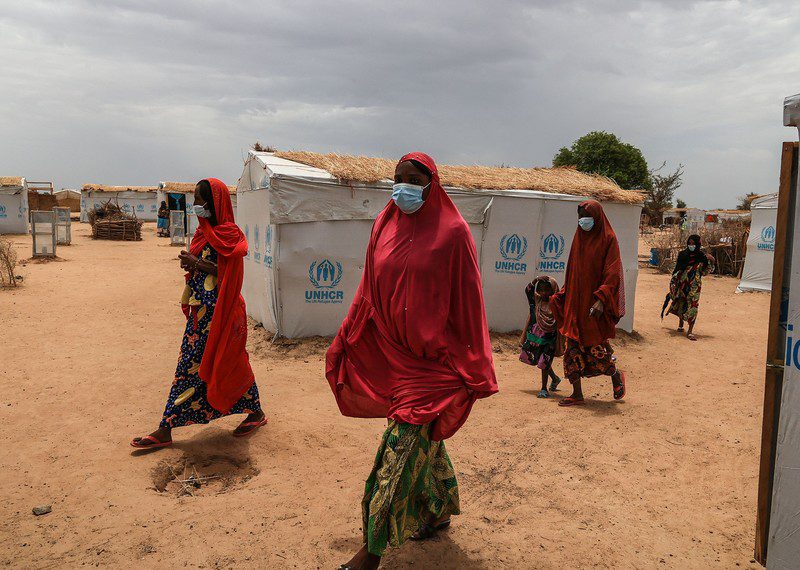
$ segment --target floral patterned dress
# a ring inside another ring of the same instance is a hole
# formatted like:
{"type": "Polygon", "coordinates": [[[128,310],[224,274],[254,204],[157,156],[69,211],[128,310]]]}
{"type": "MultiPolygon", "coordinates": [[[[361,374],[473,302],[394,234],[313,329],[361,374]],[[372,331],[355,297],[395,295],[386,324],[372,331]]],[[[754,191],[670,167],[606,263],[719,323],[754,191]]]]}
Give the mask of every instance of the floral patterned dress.
{"type": "Polygon", "coordinates": [[[458,486],[454,470],[443,441],[431,440],[431,424],[417,425],[390,420],[378,450],[371,474],[367,480],[362,503],[363,537],[370,553],[382,556],[388,546],[398,547],[433,516],[436,520],[448,515],[460,515],[458,486]]]}
{"type": "Polygon", "coordinates": [[[708,257],[708,261],[704,263],[700,260],[673,275],[670,286],[671,307],[668,312],[677,316],[691,325],[697,319],[702,283],[702,277],[712,272],[714,267],[712,258],[708,257]]]}
{"type": "MultiPolygon", "coordinates": [[[[217,277],[196,269],[185,288],[182,303],[190,305],[190,315],[187,322],[180,350],[180,357],[160,427],[172,428],[196,424],[205,424],[224,415],[209,405],[206,396],[206,385],[200,378],[198,372],[205,348],[218,295],[217,277]]],[[[258,390],[255,381],[250,388],[230,410],[229,414],[250,414],[261,410],[258,390]]],[[[216,263],[217,253],[210,245],[206,245],[200,254],[201,259],[216,263]]]]}

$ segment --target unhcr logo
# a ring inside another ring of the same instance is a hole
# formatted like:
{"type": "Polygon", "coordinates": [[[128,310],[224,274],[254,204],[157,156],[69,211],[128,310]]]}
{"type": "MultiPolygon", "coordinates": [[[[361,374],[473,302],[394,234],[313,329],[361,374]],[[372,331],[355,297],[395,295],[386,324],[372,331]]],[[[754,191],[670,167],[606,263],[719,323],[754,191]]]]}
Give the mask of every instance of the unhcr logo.
{"type": "Polygon", "coordinates": [[[267,225],[265,231],[265,246],[263,260],[265,267],[271,268],[273,264],[273,259],[271,253],[272,229],[272,225],[267,225]]]}
{"type": "Polygon", "coordinates": [[[343,276],[343,268],[341,263],[332,261],[328,259],[316,260],[310,264],[308,274],[310,283],[314,287],[305,292],[305,301],[308,303],[317,303],[330,304],[343,302],[343,291],[338,288],[343,276]]]}
{"type": "Polygon", "coordinates": [[[565,262],[557,260],[562,257],[565,250],[565,240],[563,236],[552,233],[546,236],[542,236],[542,241],[539,254],[541,260],[536,267],[540,272],[549,273],[559,273],[565,271],[565,262]]]}
{"type": "Polygon", "coordinates": [[[0,218],[7,218],[6,208],[4,205],[0,204],[0,218]]]}
{"type": "Polygon", "coordinates": [[[250,251],[249,246],[250,240],[249,233],[249,226],[250,225],[246,224],[244,230],[245,237],[247,242],[248,242],[248,249],[245,258],[249,258],[250,256],[250,251]]]}
{"type": "Polygon", "coordinates": [[[254,246],[255,250],[254,257],[254,261],[258,263],[261,261],[260,244],[260,235],[259,226],[256,224],[254,228],[254,246]]]}
{"type": "Polygon", "coordinates": [[[145,208],[143,204],[138,204],[136,208],[137,211],[140,212],[144,212],[145,208]]]}
{"type": "Polygon", "coordinates": [[[526,237],[515,234],[509,234],[502,236],[499,245],[499,251],[502,259],[495,262],[495,272],[502,273],[522,275],[526,273],[527,268],[527,264],[522,261],[528,249],[528,242],[526,237]]]}
{"type": "Polygon", "coordinates": [[[757,244],[757,249],[765,251],[774,251],[774,243],[776,236],[776,231],[774,226],[768,226],[763,228],[760,235],[761,240],[757,244]]]}

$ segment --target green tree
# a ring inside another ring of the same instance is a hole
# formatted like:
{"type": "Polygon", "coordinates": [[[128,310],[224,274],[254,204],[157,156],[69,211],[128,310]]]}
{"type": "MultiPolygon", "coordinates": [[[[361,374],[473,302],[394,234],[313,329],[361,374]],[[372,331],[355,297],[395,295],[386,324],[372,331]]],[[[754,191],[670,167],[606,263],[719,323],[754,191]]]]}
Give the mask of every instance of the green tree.
{"type": "Polygon", "coordinates": [[[661,174],[661,170],[667,165],[664,163],[657,169],[653,170],[650,174],[651,186],[647,189],[644,207],[645,212],[654,223],[659,223],[663,218],[663,212],[671,207],[675,191],[682,185],[682,177],[684,173],[683,165],[679,165],[673,173],[661,174]]]}
{"type": "Polygon", "coordinates": [[[553,167],[572,166],[582,172],[599,174],[611,178],[621,187],[627,189],[648,189],[650,185],[650,177],[646,160],[639,149],[627,143],[621,142],[614,134],[601,131],[593,131],[576,140],[569,148],[565,147],[561,148],[553,159],[553,167]]]}
{"type": "Polygon", "coordinates": [[[751,210],[751,202],[760,195],[756,193],[747,193],[747,194],[738,198],[740,202],[737,206],[736,210],[751,210]]]}
{"type": "Polygon", "coordinates": [[[676,201],[676,208],[680,208],[684,209],[687,208],[687,205],[685,201],[679,198],[676,201]]]}

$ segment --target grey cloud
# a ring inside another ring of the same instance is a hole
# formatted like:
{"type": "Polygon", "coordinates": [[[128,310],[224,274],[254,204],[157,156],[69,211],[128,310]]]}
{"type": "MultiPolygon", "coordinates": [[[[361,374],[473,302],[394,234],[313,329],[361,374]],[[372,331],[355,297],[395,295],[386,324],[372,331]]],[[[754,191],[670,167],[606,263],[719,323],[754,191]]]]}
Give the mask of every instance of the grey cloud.
{"type": "Polygon", "coordinates": [[[739,193],[774,191],[779,141],[795,135],[780,126],[781,97],[800,90],[791,75],[800,52],[793,35],[800,21],[790,2],[591,1],[545,2],[386,2],[348,1],[198,2],[112,1],[16,2],[0,0],[0,70],[5,86],[0,92],[5,134],[0,147],[0,172],[54,180],[58,186],[74,186],[89,180],[116,183],[149,183],[164,178],[192,180],[212,174],[233,182],[240,172],[242,150],[256,139],[280,147],[397,156],[410,149],[425,149],[441,162],[529,165],[548,165],[555,151],[591,129],[609,130],[643,149],[650,163],[686,164],[686,184],[680,194],[699,206],[731,206],[739,193]]]}

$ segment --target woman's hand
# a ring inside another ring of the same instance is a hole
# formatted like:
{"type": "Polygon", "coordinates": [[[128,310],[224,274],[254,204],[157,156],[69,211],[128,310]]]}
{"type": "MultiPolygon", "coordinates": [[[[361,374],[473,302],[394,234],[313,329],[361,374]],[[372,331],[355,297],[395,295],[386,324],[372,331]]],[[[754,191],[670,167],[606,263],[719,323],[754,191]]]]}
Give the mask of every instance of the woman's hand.
{"type": "Polygon", "coordinates": [[[592,306],[589,311],[589,316],[593,318],[599,317],[603,314],[604,310],[604,305],[601,300],[598,299],[592,306]]]}
{"type": "Polygon", "coordinates": [[[192,271],[196,268],[199,258],[183,250],[179,253],[179,257],[181,268],[187,272],[192,271]]]}
{"type": "Polygon", "coordinates": [[[519,343],[521,347],[524,345],[526,339],[526,335],[524,331],[520,337],[519,342],[519,343]]]}

